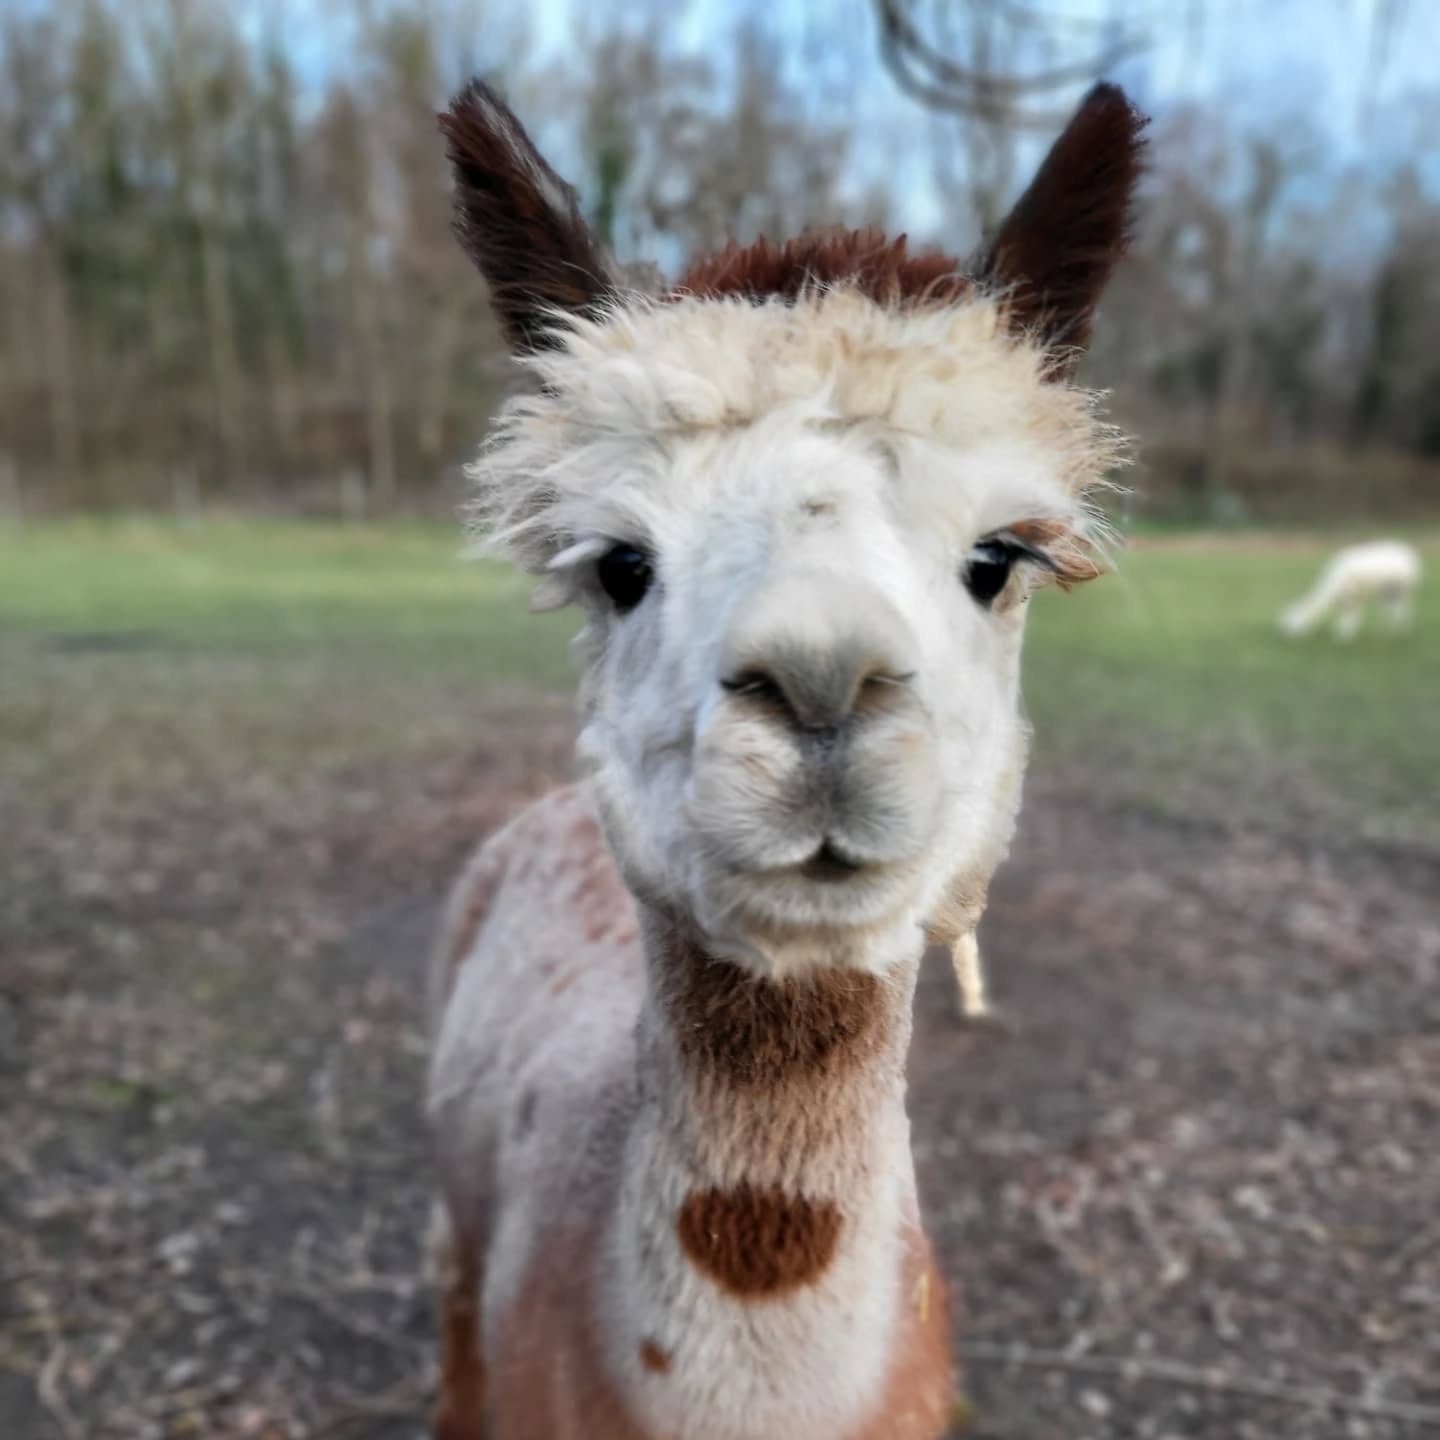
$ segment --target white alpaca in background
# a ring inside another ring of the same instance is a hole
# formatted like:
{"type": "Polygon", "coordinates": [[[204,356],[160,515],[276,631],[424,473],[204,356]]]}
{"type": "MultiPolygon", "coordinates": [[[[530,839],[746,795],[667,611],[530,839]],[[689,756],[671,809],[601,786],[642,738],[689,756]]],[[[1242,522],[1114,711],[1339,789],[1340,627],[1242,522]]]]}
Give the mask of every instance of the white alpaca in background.
{"type": "Polygon", "coordinates": [[[1413,621],[1414,596],[1423,570],[1418,550],[1402,541],[1377,541],[1344,548],[1330,557],[1311,590],[1282,613],[1279,623],[1285,633],[1292,636],[1306,635],[1330,618],[1337,639],[1351,640],[1361,629],[1366,604],[1378,605],[1392,630],[1407,630],[1413,621]]]}

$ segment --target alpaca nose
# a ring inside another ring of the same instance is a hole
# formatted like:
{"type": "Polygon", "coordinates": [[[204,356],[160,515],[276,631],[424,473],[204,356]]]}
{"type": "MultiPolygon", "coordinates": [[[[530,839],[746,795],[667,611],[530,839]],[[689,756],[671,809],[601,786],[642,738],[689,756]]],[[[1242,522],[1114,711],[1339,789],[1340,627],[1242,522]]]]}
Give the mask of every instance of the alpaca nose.
{"type": "Polygon", "coordinates": [[[891,710],[908,698],[915,667],[914,650],[900,615],[881,595],[833,575],[794,577],[769,585],[746,600],[732,621],[722,657],[721,685],[729,692],[765,705],[805,731],[834,730],[857,716],[891,710]]]}

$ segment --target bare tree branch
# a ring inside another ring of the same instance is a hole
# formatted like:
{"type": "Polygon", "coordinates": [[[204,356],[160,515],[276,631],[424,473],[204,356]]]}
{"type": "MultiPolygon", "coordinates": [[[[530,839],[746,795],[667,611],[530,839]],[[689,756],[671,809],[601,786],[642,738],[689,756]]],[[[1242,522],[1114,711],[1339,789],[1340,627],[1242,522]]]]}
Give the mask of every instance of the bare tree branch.
{"type": "MultiPolygon", "coordinates": [[[[1008,73],[982,65],[964,63],[938,49],[915,22],[916,0],[876,0],[882,58],[899,86],[912,97],[931,107],[1004,122],[1016,128],[1053,128],[1061,111],[1018,108],[1018,103],[1092,79],[1145,49],[1149,41],[1139,34],[1124,35],[1082,59],[1026,73],[1008,73]]],[[[995,11],[1016,32],[1038,29],[1048,23],[1044,13],[1019,3],[1003,3],[995,11]]]]}

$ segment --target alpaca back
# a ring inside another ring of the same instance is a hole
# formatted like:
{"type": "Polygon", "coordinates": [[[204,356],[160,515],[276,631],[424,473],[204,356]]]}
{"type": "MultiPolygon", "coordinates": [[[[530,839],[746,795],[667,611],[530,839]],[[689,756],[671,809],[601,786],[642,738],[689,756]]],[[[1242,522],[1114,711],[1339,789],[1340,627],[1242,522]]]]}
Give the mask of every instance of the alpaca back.
{"type": "Polygon", "coordinates": [[[426,1103],[452,1226],[465,1247],[481,1259],[485,1326],[507,1307],[535,1255],[539,1237],[559,1217],[572,1224],[587,1204],[598,1205],[614,1179],[620,1126],[634,1084],[634,1026],[642,995],[643,965],[633,904],[605,847],[585,786],[555,792],[534,804],[480,848],[453,895],[430,977],[434,1044],[426,1103]]]}
{"type": "Polygon", "coordinates": [[[1321,576],[1320,584],[1332,598],[1367,598],[1413,587],[1420,579],[1421,565],[1419,553],[1413,546],[1401,541],[1377,541],[1345,548],[1332,556],[1321,576]]]}

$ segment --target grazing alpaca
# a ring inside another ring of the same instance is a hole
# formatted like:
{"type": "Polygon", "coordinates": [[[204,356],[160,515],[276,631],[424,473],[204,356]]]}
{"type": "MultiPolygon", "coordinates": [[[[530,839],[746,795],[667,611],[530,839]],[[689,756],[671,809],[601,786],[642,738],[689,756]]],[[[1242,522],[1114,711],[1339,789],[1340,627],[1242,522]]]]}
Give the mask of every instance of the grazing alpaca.
{"type": "Polygon", "coordinates": [[[538,386],[509,403],[475,472],[491,542],[543,581],[537,603],[583,606],[580,752],[590,778],[537,802],[481,848],[454,895],[433,975],[436,1031],[428,1098],[444,1201],[439,1247],[447,1278],[437,1434],[451,1440],[928,1440],[946,1431],[954,1396],[944,1291],[920,1219],[904,1095],[912,1000],[925,928],[964,922],[1013,826],[1026,738],[1017,689],[1026,600],[1039,583],[1095,575],[1084,494],[1114,457],[1117,442],[1071,374],[1101,289],[1124,246],[1143,123],[1117,88],[1100,86],[1087,98],[1011,216],[972,268],[861,232],[725,249],[659,297],[626,293],[559,179],[493,92],[473,84],[441,119],[456,177],[457,232],[486,277],[501,322],[538,386]]]}
{"type": "Polygon", "coordinates": [[[1362,627],[1365,606],[1373,602],[1381,608],[1392,630],[1408,629],[1413,620],[1413,600],[1422,572],[1420,555],[1414,547],[1401,541],[1377,541],[1344,548],[1329,558],[1309,593],[1283,611],[1279,623],[1286,635],[1303,636],[1330,618],[1336,637],[1343,640],[1354,638],[1362,627]]]}

